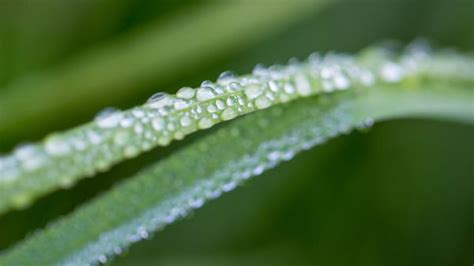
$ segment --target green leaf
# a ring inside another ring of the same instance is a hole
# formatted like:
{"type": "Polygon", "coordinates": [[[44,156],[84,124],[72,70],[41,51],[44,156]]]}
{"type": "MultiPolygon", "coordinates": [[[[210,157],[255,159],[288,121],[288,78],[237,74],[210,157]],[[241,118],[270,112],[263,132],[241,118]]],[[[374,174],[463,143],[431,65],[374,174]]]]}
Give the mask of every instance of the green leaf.
{"type": "Polygon", "coordinates": [[[472,85],[438,79],[398,85],[382,85],[375,88],[343,91],[297,101],[284,105],[280,105],[242,118],[174,154],[143,171],[106,194],[87,204],[68,217],[62,219],[20,243],[10,251],[0,257],[0,265],[19,265],[82,264],[106,262],[135,242],[149,237],[156,231],[220,195],[235,188],[252,176],[256,176],[301,152],[340,134],[346,134],[353,129],[365,129],[376,121],[404,117],[417,117],[451,119],[473,123],[474,113],[472,106],[472,85]]]}
{"type": "Polygon", "coordinates": [[[309,96],[332,93],[360,87],[370,87],[387,83],[399,83],[405,86],[415,86],[425,80],[436,80],[465,84],[472,84],[473,71],[470,67],[470,58],[453,53],[440,52],[432,54],[423,46],[417,44],[410,47],[400,56],[396,56],[386,49],[371,48],[357,57],[345,55],[329,54],[323,58],[313,55],[304,63],[295,62],[287,66],[257,67],[252,74],[236,77],[229,73],[223,73],[216,83],[205,81],[198,89],[182,88],[174,96],[163,93],[154,94],[146,104],[127,111],[107,110],[99,115],[94,122],[63,133],[50,135],[41,143],[19,147],[13,154],[0,160],[0,213],[11,207],[21,208],[26,206],[39,196],[61,187],[66,188],[71,186],[80,179],[108,169],[116,163],[136,156],[159,145],[166,146],[174,139],[180,140],[191,133],[257,110],[309,96]]]}

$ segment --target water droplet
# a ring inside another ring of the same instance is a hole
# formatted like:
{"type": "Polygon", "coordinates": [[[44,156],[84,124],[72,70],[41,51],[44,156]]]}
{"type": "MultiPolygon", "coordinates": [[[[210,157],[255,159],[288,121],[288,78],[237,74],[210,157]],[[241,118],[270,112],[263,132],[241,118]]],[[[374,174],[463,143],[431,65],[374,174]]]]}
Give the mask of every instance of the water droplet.
{"type": "Polygon", "coordinates": [[[133,111],[132,109],[132,114],[137,118],[142,118],[145,114],[146,113],[142,110],[138,109],[134,109],[133,111]]]}
{"type": "Polygon", "coordinates": [[[172,104],[172,101],[173,103],[171,96],[167,93],[163,92],[159,92],[154,94],[147,100],[147,105],[153,108],[159,109],[172,104]]]}
{"type": "Polygon", "coordinates": [[[226,104],[229,106],[233,106],[235,103],[234,99],[231,97],[230,97],[226,99],[226,104]]]}
{"type": "Polygon", "coordinates": [[[391,83],[400,81],[403,77],[404,73],[403,69],[398,65],[394,63],[390,62],[388,62],[383,65],[381,69],[381,75],[384,80],[391,83]]]}
{"type": "Polygon", "coordinates": [[[191,99],[195,96],[196,92],[193,88],[187,87],[183,87],[177,91],[176,95],[178,98],[187,99],[191,99]]]}
{"type": "Polygon", "coordinates": [[[123,153],[126,159],[127,158],[132,158],[137,156],[140,152],[139,148],[135,146],[130,145],[125,148],[123,153]]]}
{"type": "Polygon", "coordinates": [[[215,85],[212,81],[208,80],[206,80],[201,83],[201,87],[204,87],[211,88],[211,89],[215,87],[215,85]]]}
{"type": "Polygon", "coordinates": [[[191,118],[187,116],[183,116],[180,120],[180,122],[181,126],[186,127],[191,125],[192,121],[192,119],[191,118]]]}
{"type": "Polygon", "coordinates": [[[175,110],[181,110],[186,108],[190,105],[185,101],[180,99],[178,99],[174,101],[174,105],[173,105],[175,110]]]}
{"type": "Polygon", "coordinates": [[[104,128],[109,128],[116,127],[119,123],[121,120],[123,116],[122,112],[115,108],[110,107],[104,109],[98,113],[95,119],[96,122],[99,127],[104,128]]]}
{"type": "Polygon", "coordinates": [[[217,107],[213,104],[211,104],[207,106],[206,110],[211,113],[217,112],[217,107]]]}
{"type": "Polygon", "coordinates": [[[295,91],[294,87],[290,84],[289,83],[285,83],[284,88],[285,93],[289,94],[293,94],[295,91]]]}
{"type": "Polygon", "coordinates": [[[296,89],[299,94],[303,96],[307,96],[311,94],[311,85],[308,80],[304,75],[296,75],[295,80],[296,89]]]}
{"type": "Polygon", "coordinates": [[[262,109],[267,108],[270,106],[271,106],[271,101],[269,99],[264,96],[259,96],[255,101],[255,105],[258,109],[262,109]]]}
{"type": "Polygon", "coordinates": [[[152,125],[153,129],[155,129],[157,131],[161,131],[163,130],[165,125],[164,121],[161,117],[157,117],[152,120],[152,125]]]}
{"type": "Polygon", "coordinates": [[[268,84],[271,91],[276,92],[279,90],[278,84],[274,81],[269,81],[269,83],[268,84]]]}
{"type": "Polygon", "coordinates": [[[234,81],[235,79],[235,74],[231,71],[226,71],[222,73],[221,73],[219,77],[218,78],[218,83],[223,85],[227,85],[234,81]]]}
{"type": "Polygon", "coordinates": [[[342,74],[338,74],[334,76],[334,85],[338,88],[342,90],[349,88],[350,83],[348,79],[343,75],[342,74]]]}
{"type": "Polygon", "coordinates": [[[191,199],[190,199],[188,203],[192,208],[197,209],[203,206],[204,204],[204,199],[200,198],[193,198],[191,199]]]}
{"type": "Polygon", "coordinates": [[[216,103],[217,108],[220,110],[222,110],[226,108],[226,106],[224,102],[225,101],[219,100],[217,100],[216,103]]]}
{"type": "Polygon", "coordinates": [[[130,127],[133,123],[133,121],[134,121],[132,117],[124,117],[120,122],[120,126],[124,128],[126,128],[130,127]]]}
{"type": "Polygon", "coordinates": [[[120,146],[124,145],[128,142],[129,138],[129,134],[128,131],[120,131],[114,136],[114,140],[113,138],[115,144],[120,146]]]}
{"type": "Polygon", "coordinates": [[[201,102],[204,101],[214,98],[215,96],[213,92],[210,88],[204,88],[202,87],[197,89],[196,98],[197,100],[201,102]]]}
{"type": "Polygon", "coordinates": [[[267,157],[269,160],[273,162],[274,161],[278,161],[280,157],[280,153],[277,151],[272,151],[274,152],[270,152],[267,157]]]}
{"type": "Polygon", "coordinates": [[[267,74],[268,72],[264,65],[262,64],[257,64],[254,68],[252,72],[253,75],[259,76],[263,76],[267,74]]]}
{"type": "Polygon", "coordinates": [[[70,148],[67,142],[57,135],[50,135],[45,141],[45,148],[46,152],[52,156],[59,156],[64,155],[70,152],[70,148]]]}
{"type": "Polygon", "coordinates": [[[201,129],[205,129],[209,128],[213,126],[213,121],[210,119],[205,117],[201,119],[200,119],[198,123],[198,127],[201,129]]]}
{"type": "Polygon", "coordinates": [[[107,263],[107,257],[104,255],[100,255],[98,259],[100,263],[104,264],[107,263]]]}
{"type": "Polygon", "coordinates": [[[171,139],[167,136],[160,136],[157,141],[158,144],[162,146],[167,146],[171,141],[171,139]]]}
{"type": "Polygon", "coordinates": [[[369,71],[363,71],[360,75],[360,80],[362,84],[368,86],[373,85],[374,81],[374,75],[369,71]]]}
{"type": "Polygon", "coordinates": [[[227,183],[222,186],[222,190],[225,192],[228,192],[236,188],[237,187],[237,183],[236,182],[232,180],[233,181],[231,181],[227,183]]]}
{"type": "Polygon", "coordinates": [[[257,85],[248,85],[244,90],[244,92],[248,99],[253,99],[257,97],[262,94],[262,89],[257,85]]]}
{"type": "Polygon", "coordinates": [[[221,115],[221,119],[225,121],[230,120],[236,117],[237,117],[238,114],[236,110],[232,108],[228,108],[224,110],[221,115]]]}

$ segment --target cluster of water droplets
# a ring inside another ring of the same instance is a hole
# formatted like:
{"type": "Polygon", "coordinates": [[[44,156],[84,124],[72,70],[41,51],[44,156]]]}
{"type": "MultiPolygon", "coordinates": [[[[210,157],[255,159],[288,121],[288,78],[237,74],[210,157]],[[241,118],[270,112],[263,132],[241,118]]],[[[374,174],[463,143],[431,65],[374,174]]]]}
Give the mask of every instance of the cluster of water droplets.
{"type": "Polygon", "coordinates": [[[97,172],[106,170],[115,163],[127,158],[131,158],[158,145],[166,146],[173,140],[179,140],[196,130],[209,128],[222,121],[226,121],[244,114],[302,97],[318,94],[324,94],[352,88],[370,87],[378,82],[399,82],[408,76],[413,76],[422,71],[434,68],[433,64],[443,64],[440,59],[433,56],[427,47],[414,44],[401,56],[395,58],[382,53],[374,61],[364,62],[350,55],[329,53],[325,57],[314,53],[304,62],[292,59],[288,65],[275,65],[267,67],[258,64],[250,75],[238,76],[228,71],[221,74],[216,82],[205,81],[197,88],[186,87],[179,89],[175,95],[159,92],[153,95],[145,104],[126,111],[110,108],[100,112],[92,123],[61,134],[50,135],[41,144],[29,144],[18,147],[11,155],[0,157],[0,187],[13,187],[17,190],[11,200],[13,204],[20,207],[28,203],[28,187],[39,187],[27,177],[41,178],[41,185],[45,190],[58,185],[65,187],[71,186],[78,177],[86,175],[92,176],[97,172]],[[26,192],[17,194],[18,190],[26,192]]]}

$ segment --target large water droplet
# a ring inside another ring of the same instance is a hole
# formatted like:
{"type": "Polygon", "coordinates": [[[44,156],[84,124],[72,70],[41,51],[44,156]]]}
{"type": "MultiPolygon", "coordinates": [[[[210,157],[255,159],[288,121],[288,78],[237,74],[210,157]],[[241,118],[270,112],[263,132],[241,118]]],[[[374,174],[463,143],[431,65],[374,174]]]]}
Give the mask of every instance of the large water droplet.
{"type": "Polygon", "coordinates": [[[46,152],[52,156],[59,156],[64,155],[70,152],[70,148],[67,142],[57,135],[50,135],[45,141],[45,148],[46,152]]]}
{"type": "Polygon", "coordinates": [[[262,94],[262,90],[259,85],[248,85],[244,90],[244,92],[248,99],[253,99],[257,97],[262,94]]]}
{"type": "Polygon", "coordinates": [[[110,107],[104,109],[97,114],[95,120],[98,126],[102,128],[109,128],[116,127],[120,122],[123,117],[123,115],[121,111],[115,108],[110,107]]]}
{"type": "Polygon", "coordinates": [[[235,118],[238,114],[236,110],[232,108],[228,108],[224,110],[221,115],[221,119],[225,121],[228,120],[235,118]]]}
{"type": "Polygon", "coordinates": [[[403,69],[398,65],[394,63],[390,62],[388,62],[383,65],[381,69],[381,75],[384,80],[391,83],[400,81],[403,77],[404,73],[403,69]]]}
{"type": "Polygon", "coordinates": [[[218,78],[217,82],[222,85],[227,85],[234,81],[235,79],[235,74],[231,71],[226,71],[222,73],[221,73],[218,78]]]}
{"type": "Polygon", "coordinates": [[[200,119],[198,123],[198,127],[201,129],[206,129],[212,127],[213,123],[214,122],[210,119],[205,117],[201,119],[200,119]]]}
{"type": "Polygon", "coordinates": [[[213,92],[210,88],[202,87],[197,89],[196,98],[197,100],[201,102],[204,101],[214,98],[215,96],[213,92]]]}
{"type": "Polygon", "coordinates": [[[159,92],[154,94],[147,100],[147,105],[153,108],[159,109],[172,104],[173,102],[170,95],[167,93],[163,92],[159,92]]]}
{"type": "Polygon", "coordinates": [[[193,88],[187,87],[183,87],[177,91],[176,96],[179,98],[186,99],[190,99],[194,97],[196,93],[196,92],[193,88]]]}
{"type": "Polygon", "coordinates": [[[255,101],[255,105],[258,109],[262,109],[267,108],[271,106],[271,102],[268,98],[264,96],[259,96],[255,101]]]}

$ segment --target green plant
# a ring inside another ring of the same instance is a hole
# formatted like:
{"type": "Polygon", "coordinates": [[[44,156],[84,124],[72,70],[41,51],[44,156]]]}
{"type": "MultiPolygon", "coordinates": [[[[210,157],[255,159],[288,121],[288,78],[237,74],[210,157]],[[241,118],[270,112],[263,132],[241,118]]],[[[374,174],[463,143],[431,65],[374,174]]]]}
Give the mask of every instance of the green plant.
{"type": "Polygon", "coordinates": [[[239,120],[144,170],[128,181],[88,204],[73,214],[51,225],[45,230],[26,240],[0,258],[3,263],[26,265],[36,262],[42,264],[77,264],[104,263],[114,254],[118,255],[132,243],[148,238],[150,234],[203,205],[207,201],[233,189],[247,179],[292,158],[297,153],[352,129],[369,127],[376,121],[400,117],[427,117],[451,119],[472,123],[471,89],[474,74],[470,64],[472,58],[448,51],[431,53],[425,45],[415,44],[399,55],[386,49],[370,48],[355,58],[345,55],[329,54],[323,57],[313,55],[305,62],[292,62],[289,66],[256,67],[251,75],[237,77],[225,71],[215,83],[205,81],[198,89],[182,88],[173,96],[163,93],[154,94],[145,105],[124,112],[109,110],[99,114],[96,121],[64,133],[51,135],[43,143],[20,147],[10,156],[2,159],[2,211],[11,206],[22,207],[36,196],[62,186],[71,186],[79,178],[105,170],[115,163],[135,156],[158,145],[168,145],[172,139],[181,139],[188,134],[260,109],[270,108],[239,120]],[[307,97],[285,105],[279,104],[307,97]],[[23,254],[36,254],[33,259],[23,254]],[[47,245],[49,252],[41,252],[47,245]],[[273,130],[266,130],[270,124],[273,130]],[[80,230],[86,226],[87,232],[80,230]]]}
{"type": "Polygon", "coordinates": [[[207,0],[157,1],[139,0],[82,0],[75,3],[51,0],[0,2],[0,154],[0,200],[0,265],[93,265],[97,264],[144,265],[461,265],[472,262],[472,174],[474,106],[472,88],[474,82],[473,45],[470,5],[462,0],[453,4],[443,0],[353,1],[207,0]],[[390,37],[407,43],[423,35],[447,49],[431,48],[425,41],[416,41],[405,48],[396,42],[377,43],[390,37]],[[303,58],[315,50],[320,52],[300,61],[291,57],[303,58]],[[200,81],[219,76],[215,82],[200,81]],[[258,61],[272,66],[258,65],[250,72],[258,61]]]}

